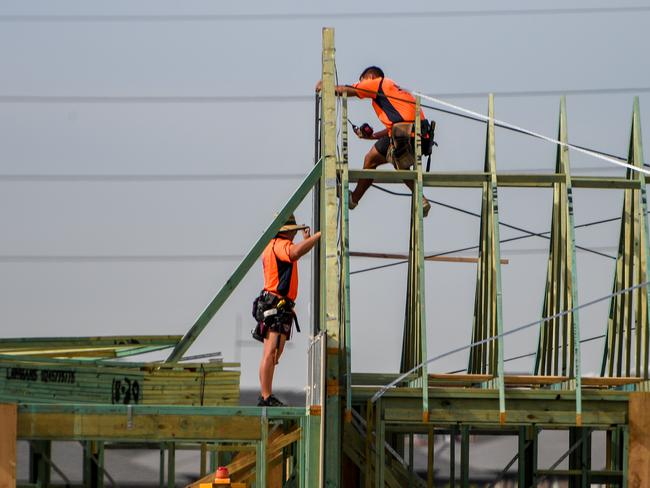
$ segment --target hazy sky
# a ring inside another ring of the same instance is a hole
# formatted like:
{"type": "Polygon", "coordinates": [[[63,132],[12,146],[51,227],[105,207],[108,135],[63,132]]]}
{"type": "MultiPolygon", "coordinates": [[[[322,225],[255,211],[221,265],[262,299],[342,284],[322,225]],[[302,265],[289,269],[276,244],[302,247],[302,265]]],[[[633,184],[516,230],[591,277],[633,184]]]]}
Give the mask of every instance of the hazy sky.
{"type": "MultiPolygon", "coordinates": [[[[560,93],[567,92],[570,142],[621,155],[627,152],[633,96],[640,95],[642,116],[650,109],[646,34],[650,11],[517,14],[511,9],[611,8],[612,2],[545,2],[484,1],[351,4],[342,2],[177,2],[159,1],[64,1],[0,1],[0,321],[4,337],[185,333],[313,165],[313,88],[321,73],[321,27],[335,26],[337,71],[340,83],[355,82],[362,68],[376,63],[401,85],[485,113],[488,92],[496,92],[496,117],[555,137],[560,93]],[[474,12],[470,15],[429,15],[436,12],[474,12]]],[[[398,371],[407,267],[399,266],[352,277],[353,364],[356,371],[398,371]]],[[[427,263],[428,354],[436,355],[470,341],[476,268],[470,264],[427,263]]],[[[256,386],[260,349],[250,339],[250,303],[262,285],[261,265],[256,265],[188,354],[222,351],[226,360],[242,359],[242,386],[256,386]]],[[[540,317],[548,241],[532,238],[503,245],[503,294],[506,331],[540,317]]],[[[407,250],[409,200],[371,189],[351,216],[351,250],[402,252],[407,250]]],[[[485,126],[428,110],[438,125],[434,170],[481,171],[483,164],[485,126]]],[[[500,171],[553,171],[556,151],[552,144],[497,130],[497,165],[500,171]]],[[[538,232],[550,229],[551,190],[500,189],[500,220],[538,232]]],[[[479,220],[435,205],[425,225],[425,249],[438,252],[477,244],[479,220]]],[[[308,335],[310,261],[303,257],[298,311],[303,323],[276,376],[276,386],[300,388],[305,384],[308,335]]],[[[610,293],[614,260],[578,253],[579,302],[610,293]]],[[[576,224],[621,215],[621,191],[575,190],[576,224]]],[[[613,254],[618,243],[618,224],[614,223],[576,231],[577,243],[613,254]]],[[[480,190],[429,189],[426,196],[476,212],[480,210],[480,190]]],[[[608,303],[580,312],[582,338],[604,333],[608,303]]],[[[605,162],[572,152],[571,161],[575,174],[624,174],[605,162]]],[[[536,350],[536,330],[507,338],[505,357],[536,350]]],[[[350,120],[380,126],[367,101],[351,101],[350,120]]],[[[602,340],[583,345],[584,371],[599,368],[602,340]]],[[[461,353],[431,367],[440,372],[465,367],[468,355],[461,353]]],[[[351,141],[351,167],[360,167],[368,142],[351,141]]],[[[310,221],[311,198],[296,211],[299,221],[310,221]]],[[[531,359],[508,363],[508,370],[530,371],[531,359]]],[[[615,7],[650,7],[650,1],[620,1],[615,7]]],[[[351,270],[382,263],[355,258],[351,270]]],[[[520,234],[501,227],[502,239],[520,234]]]]}

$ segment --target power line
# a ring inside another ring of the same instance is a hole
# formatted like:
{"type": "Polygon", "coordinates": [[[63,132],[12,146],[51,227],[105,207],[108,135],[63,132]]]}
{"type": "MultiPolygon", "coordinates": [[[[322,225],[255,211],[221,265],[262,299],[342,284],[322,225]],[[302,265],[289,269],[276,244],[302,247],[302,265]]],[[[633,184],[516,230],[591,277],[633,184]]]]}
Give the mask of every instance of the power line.
{"type": "MultiPolygon", "coordinates": [[[[439,206],[475,217],[481,218],[481,215],[475,212],[469,211],[453,205],[427,198],[429,202],[439,206]]],[[[540,237],[546,239],[550,238],[546,235],[550,232],[545,232],[539,233],[528,230],[524,228],[500,221],[499,224],[507,228],[528,234],[531,237],[540,237]]],[[[373,184],[372,186],[386,193],[393,195],[411,197],[411,194],[407,193],[397,192],[378,186],[380,185],[373,184]]],[[[616,258],[584,247],[576,246],[576,248],[585,251],[594,253],[606,258],[616,259],[616,258]]]]}
{"type": "Polygon", "coordinates": [[[311,13],[271,13],[249,14],[146,14],[100,15],[53,15],[49,14],[37,15],[0,15],[0,22],[152,22],[211,22],[276,21],[296,21],[329,19],[372,20],[384,18],[394,19],[401,18],[456,18],[479,17],[514,16],[538,16],[594,14],[643,13],[650,11],[650,7],[644,6],[635,6],[631,7],[601,7],[529,9],[464,10],[396,12],[347,12],[331,13],[327,12],[311,13]]]}
{"type": "Polygon", "coordinates": [[[121,104],[130,103],[155,104],[159,103],[174,104],[202,104],[225,103],[239,103],[296,102],[313,101],[313,96],[301,95],[261,95],[193,96],[145,96],[141,95],[125,96],[115,96],[93,95],[84,96],[68,95],[16,95],[6,94],[0,96],[0,103],[72,103],[95,104],[121,104]]]}
{"type": "Polygon", "coordinates": [[[38,263],[80,263],[91,262],[95,263],[136,262],[152,263],[169,262],[202,262],[241,261],[245,255],[234,254],[176,255],[96,255],[51,255],[43,254],[41,255],[0,255],[0,263],[23,263],[27,262],[38,263]]]}
{"type": "MultiPolygon", "coordinates": [[[[0,96],[0,103],[9,104],[72,104],[76,103],[83,104],[208,104],[235,103],[266,103],[313,102],[313,95],[229,95],[219,96],[205,95],[201,96],[181,95],[162,95],[158,96],[138,95],[117,96],[107,95],[31,95],[5,94],[0,96]]],[[[487,97],[490,93],[500,97],[531,97],[573,95],[615,94],[636,93],[650,93],[650,87],[614,87],[608,88],[533,90],[459,92],[442,92],[428,95],[446,98],[472,98],[487,97]]],[[[437,109],[432,107],[425,108],[437,109]]]]}
{"type": "Polygon", "coordinates": [[[274,173],[233,173],[231,174],[116,174],[44,174],[0,174],[0,181],[15,182],[117,182],[179,182],[232,181],[241,180],[245,181],[256,180],[273,180],[302,179],[305,175],[301,173],[286,173],[282,174],[274,173]]]}
{"type": "MultiPolygon", "coordinates": [[[[522,229],[516,229],[527,234],[500,240],[499,244],[536,237],[540,237],[545,239],[549,239],[548,235],[551,231],[545,231],[540,233],[536,233],[522,229]]],[[[409,261],[404,260],[391,263],[365,268],[359,270],[351,271],[350,275],[362,273],[386,268],[396,266],[407,263],[409,261]]],[[[478,249],[479,245],[474,245],[442,252],[431,255],[425,257],[438,257],[478,249]]],[[[593,226],[620,220],[622,217],[614,217],[585,223],[573,226],[575,229],[593,226]]],[[[442,205],[453,210],[468,214],[477,217],[481,215],[469,211],[445,204],[442,205]]],[[[616,258],[592,249],[576,246],[576,248],[594,253],[595,254],[614,259],[616,258]]],[[[411,196],[408,194],[391,191],[373,184],[373,186],[387,193],[400,196],[411,196]]],[[[437,202],[433,200],[428,200],[435,204],[440,204],[443,202],[437,202]]],[[[501,221],[500,225],[509,226],[501,221]]]]}

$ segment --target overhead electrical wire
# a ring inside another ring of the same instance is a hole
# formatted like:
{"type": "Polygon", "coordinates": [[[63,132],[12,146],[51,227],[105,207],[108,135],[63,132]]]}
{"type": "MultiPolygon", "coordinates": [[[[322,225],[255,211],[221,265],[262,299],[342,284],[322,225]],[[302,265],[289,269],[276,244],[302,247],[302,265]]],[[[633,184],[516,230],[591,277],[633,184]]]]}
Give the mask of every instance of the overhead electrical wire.
{"type": "MultiPolygon", "coordinates": [[[[72,104],[76,103],[83,104],[210,104],[233,103],[264,103],[313,102],[313,95],[202,95],[77,95],[52,95],[2,94],[0,98],[0,103],[7,104],[72,104]]],[[[616,87],[610,88],[571,89],[478,92],[446,92],[435,93],[436,96],[446,98],[474,98],[485,97],[491,93],[500,97],[537,97],[563,95],[584,95],[607,94],[650,93],[650,87],[616,87]]]]}
{"type": "MultiPolygon", "coordinates": [[[[499,224],[517,231],[525,233],[526,235],[509,238],[500,240],[500,244],[533,237],[538,237],[549,240],[550,231],[540,232],[535,232],[500,221],[499,224]]],[[[350,275],[362,273],[386,268],[396,266],[407,263],[407,259],[395,262],[361,269],[350,272],[350,275]]],[[[455,211],[479,218],[480,214],[448,204],[427,198],[429,202],[455,211]]],[[[425,256],[427,258],[438,257],[476,249],[479,248],[478,244],[461,248],[425,256]]],[[[620,220],[620,217],[614,217],[586,223],[574,226],[574,228],[582,228],[620,220]]],[[[576,246],[577,249],[611,259],[615,260],[616,257],[588,248],[580,246],[576,246]]],[[[410,194],[391,191],[373,183],[373,187],[390,194],[400,196],[411,196],[410,194]]]]}
{"type": "Polygon", "coordinates": [[[565,8],[521,9],[493,9],[430,11],[417,11],[407,12],[403,11],[383,12],[372,11],[356,12],[279,13],[274,12],[250,14],[107,14],[12,14],[0,15],[0,22],[8,23],[13,22],[213,22],[274,21],[296,21],[330,19],[373,20],[385,18],[393,20],[400,18],[457,18],[480,17],[515,16],[540,16],[633,13],[643,13],[650,12],[650,6],[631,6],[629,7],[587,7],[565,8]]]}
{"type": "Polygon", "coordinates": [[[228,174],[0,174],[0,181],[29,182],[33,181],[58,182],[75,182],[79,181],[88,182],[120,182],[124,181],[131,182],[192,182],[241,180],[245,181],[258,180],[273,180],[302,179],[305,175],[301,173],[232,173],[228,174]]]}

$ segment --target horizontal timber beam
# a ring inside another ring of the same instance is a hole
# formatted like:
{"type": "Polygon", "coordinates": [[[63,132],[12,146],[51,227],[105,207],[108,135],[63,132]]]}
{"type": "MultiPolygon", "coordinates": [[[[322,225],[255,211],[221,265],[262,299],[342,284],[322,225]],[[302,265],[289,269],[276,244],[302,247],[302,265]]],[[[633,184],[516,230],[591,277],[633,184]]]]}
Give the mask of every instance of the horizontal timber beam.
{"type": "MultiPolygon", "coordinates": [[[[423,178],[423,185],[427,187],[450,187],[481,188],[483,184],[489,180],[490,174],[483,172],[464,172],[460,173],[444,172],[442,173],[424,173],[423,178]]],[[[565,175],[561,173],[539,173],[535,174],[513,173],[497,173],[497,186],[502,187],[511,187],[528,188],[532,187],[545,188],[550,188],[556,183],[561,183],[565,181],[565,175]]],[[[574,188],[609,189],[635,189],[640,187],[640,182],[635,180],[628,180],[623,177],[577,176],[572,176],[571,180],[574,188]]],[[[349,170],[349,182],[357,182],[361,179],[370,178],[377,182],[384,183],[400,183],[406,180],[414,180],[417,176],[416,171],[406,170],[349,170]]]]}
{"type": "MultiPolygon", "coordinates": [[[[429,388],[429,423],[439,425],[461,422],[476,425],[494,426],[499,425],[499,391],[494,389],[447,387],[429,388]]],[[[575,427],[575,391],[565,390],[506,388],[505,395],[507,408],[506,425],[534,425],[554,427],[575,427]]],[[[622,391],[600,390],[589,390],[582,391],[582,425],[603,428],[613,425],[622,425],[627,423],[628,415],[628,394],[622,391]]],[[[416,388],[395,388],[386,392],[381,399],[382,416],[388,424],[413,423],[422,424],[421,397],[421,390],[416,388]]],[[[378,389],[370,387],[353,387],[353,404],[363,405],[378,389]]]]}
{"type": "Polygon", "coordinates": [[[270,421],[285,419],[297,419],[307,416],[308,410],[303,407],[286,407],[267,409],[260,407],[205,407],[100,405],[20,404],[18,408],[18,439],[78,440],[147,441],[153,442],[172,441],[193,441],[197,440],[238,442],[261,440],[262,436],[260,418],[265,414],[270,421]]]}

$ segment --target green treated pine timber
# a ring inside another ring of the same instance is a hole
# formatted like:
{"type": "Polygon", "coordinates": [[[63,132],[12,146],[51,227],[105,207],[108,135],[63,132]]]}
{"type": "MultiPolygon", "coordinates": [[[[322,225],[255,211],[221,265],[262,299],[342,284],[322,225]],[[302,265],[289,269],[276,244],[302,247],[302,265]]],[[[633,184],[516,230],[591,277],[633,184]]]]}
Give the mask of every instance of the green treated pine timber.
{"type": "Polygon", "coordinates": [[[384,488],[385,484],[385,466],[386,462],[385,457],[385,424],[383,418],[383,402],[381,398],[375,403],[375,474],[375,488],[384,488]]]}
{"type": "Polygon", "coordinates": [[[320,328],[326,331],[326,384],[321,386],[326,389],[325,416],[325,486],[340,486],[341,446],[340,355],[341,324],[339,309],[340,288],[337,225],[338,221],[336,167],[336,123],[334,30],[330,28],[323,28],[322,81],[322,125],[323,129],[322,148],[323,169],[321,179],[321,261],[322,265],[320,278],[321,288],[320,328]]]}
{"type": "MultiPolygon", "coordinates": [[[[440,173],[430,172],[423,175],[423,187],[432,187],[482,188],[484,183],[490,180],[489,172],[466,172],[458,173],[448,172],[440,173]]],[[[554,183],[563,180],[564,176],[552,173],[529,174],[513,173],[498,173],[497,178],[497,186],[502,187],[525,188],[553,188],[554,183]]],[[[620,177],[586,176],[572,176],[573,188],[608,189],[637,189],[641,186],[638,181],[630,180],[620,177]]],[[[349,178],[352,184],[360,179],[372,177],[377,183],[401,183],[406,180],[414,180],[418,177],[414,170],[399,170],[401,171],[350,169],[349,178]]]]}
{"type": "Polygon", "coordinates": [[[175,464],[176,466],[175,457],[175,442],[167,442],[167,451],[168,455],[167,460],[167,488],[175,488],[175,464]]]}
{"type": "Polygon", "coordinates": [[[51,441],[47,440],[34,440],[29,443],[29,482],[34,484],[39,487],[46,487],[50,484],[51,474],[51,468],[48,461],[51,457],[51,441]]]}
{"type": "Polygon", "coordinates": [[[263,233],[215,297],[173,350],[166,362],[178,362],[191,346],[251,268],[255,263],[268,243],[307,195],[321,175],[322,168],[320,160],[310,172],[293,195],[263,233]]]}
{"type": "MultiPolygon", "coordinates": [[[[602,360],[601,375],[618,376],[638,376],[648,379],[648,346],[650,295],[650,290],[646,287],[611,298],[602,360]]],[[[638,182],[638,188],[625,190],[617,260],[615,269],[613,291],[616,292],[639,283],[646,282],[650,276],[648,259],[649,255],[646,182],[644,173],[628,169],[626,173],[627,180],[638,182]]],[[[641,139],[641,128],[638,98],[635,97],[628,155],[628,163],[639,168],[643,168],[643,151],[641,139]]]]}
{"type": "Polygon", "coordinates": [[[499,422],[505,422],[505,401],[503,363],[503,331],[500,246],[497,189],[495,138],[494,133],[494,97],[490,94],[488,102],[488,111],[489,119],[486,130],[486,144],[484,170],[489,176],[489,180],[483,183],[482,204],[480,230],[479,262],[477,268],[473,329],[472,337],[474,342],[485,340],[492,337],[497,337],[488,342],[471,348],[470,353],[468,371],[470,373],[494,375],[497,388],[499,392],[499,422]]]}
{"type": "Polygon", "coordinates": [[[300,439],[297,442],[296,463],[296,467],[298,475],[298,488],[307,488],[306,481],[306,456],[308,435],[307,434],[308,424],[307,426],[308,419],[304,418],[300,418],[298,421],[301,431],[300,439]]]}
{"type": "Polygon", "coordinates": [[[414,220],[416,226],[417,252],[416,256],[417,262],[417,304],[418,320],[416,324],[419,334],[419,354],[422,365],[420,371],[420,377],[422,392],[422,414],[424,422],[428,422],[428,369],[425,361],[427,357],[427,334],[426,305],[424,253],[423,186],[423,176],[421,150],[421,126],[419,117],[421,99],[417,95],[415,109],[415,163],[417,174],[415,184],[416,192],[413,196],[416,206],[416,214],[414,220]]]}
{"type": "Polygon", "coordinates": [[[267,454],[268,450],[268,433],[269,425],[268,418],[264,412],[260,419],[260,425],[262,434],[261,439],[257,444],[256,453],[256,464],[255,468],[256,472],[256,486],[261,488],[267,486],[267,474],[268,458],[267,454]]]}
{"type": "Polygon", "coordinates": [[[350,286],[349,245],[349,181],[348,172],[349,168],[348,149],[348,126],[347,122],[348,106],[347,92],[343,97],[341,122],[342,160],[340,168],[342,194],[341,215],[341,225],[342,247],[341,251],[342,267],[342,284],[344,291],[344,298],[342,306],[344,321],[344,333],[345,341],[344,345],[345,357],[345,378],[346,400],[345,404],[346,416],[346,422],[351,421],[352,398],[351,343],[351,319],[350,286]]]}
{"type": "MultiPolygon", "coordinates": [[[[620,468],[623,474],[622,479],[622,487],[628,487],[628,478],[629,444],[629,429],[627,425],[620,427],[621,435],[621,445],[622,453],[621,457],[620,468]]],[[[638,98],[637,101],[638,104],[638,98]]]]}
{"type": "MultiPolygon", "coordinates": [[[[565,254],[570,261],[566,271],[567,275],[565,287],[567,307],[576,307],[579,303],[578,297],[577,264],[575,238],[575,225],[573,207],[572,180],[570,172],[569,152],[566,146],[558,147],[558,160],[561,165],[559,170],[565,174],[565,181],[567,221],[565,230],[566,240],[565,254]]],[[[573,348],[569,364],[570,373],[575,381],[576,415],[576,425],[582,425],[582,367],[580,343],[580,331],[579,310],[574,310],[570,315],[570,344],[573,348]]],[[[566,99],[562,96],[561,103],[561,118],[560,137],[562,142],[568,143],[568,126],[566,112],[566,99]]],[[[566,343],[569,350],[569,343],[567,339],[566,343]]]]}
{"type": "Polygon", "coordinates": [[[322,455],[321,448],[321,419],[320,415],[310,415],[305,418],[305,422],[307,426],[306,446],[307,446],[305,465],[305,476],[306,486],[310,487],[315,486],[321,486],[322,482],[322,466],[321,459],[322,455]]]}
{"type": "Polygon", "coordinates": [[[429,425],[427,431],[427,473],[427,488],[433,488],[434,484],[435,466],[434,461],[435,463],[435,431],[433,425],[429,425]]]}
{"type": "MultiPolygon", "coordinates": [[[[563,179],[554,184],[553,201],[553,210],[544,301],[541,317],[553,316],[565,310],[569,310],[578,305],[576,255],[572,187],[568,146],[558,145],[557,149],[555,170],[557,175],[563,175],[563,179]]],[[[576,422],[579,426],[581,419],[581,393],[579,312],[576,310],[568,314],[540,324],[538,346],[535,360],[534,375],[563,375],[575,379],[576,399],[576,422]]],[[[565,97],[561,97],[558,138],[562,142],[568,145],[568,135],[565,97]]]]}
{"type": "Polygon", "coordinates": [[[87,441],[83,443],[83,483],[85,488],[103,488],[104,484],[104,448],[102,442],[94,441],[87,441]]]}
{"type": "Polygon", "coordinates": [[[165,488],[165,451],[164,444],[161,444],[159,450],[159,488],[165,488]]]}
{"type": "Polygon", "coordinates": [[[496,365],[497,384],[499,391],[499,422],[505,422],[506,409],[505,402],[505,386],[503,376],[503,322],[503,318],[501,298],[501,255],[499,231],[499,208],[497,200],[496,153],[494,131],[494,95],[490,95],[488,103],[488,111],[490,118],[487,129],[486,165],[485,170],[490,172],[490,200],[492,241],[490,245],[491,249],[491,264],[490,276],[494,281],[494,288],[491,293],[493,297],[491,304],[494,324],[493,335],[498,335],[498,340],[492,342],[496,348],[494,361],[496,365]]]}
{"type": "Polygon", "coordinates": [[[455,488],[456,484],[456,442],[457,424],[454,423],[451,427],[451,431],[449,435],[449,487],[455,488]]]}
{"type": "Polygon", "coordinates": [[[469,488],[469,483],[470,479],[469,475],[470,467],[470,446],[469,425],[462,425],[461,428],[461,488],[469,488]]]}

